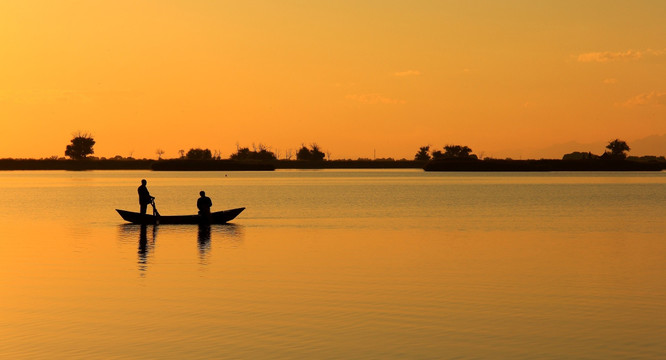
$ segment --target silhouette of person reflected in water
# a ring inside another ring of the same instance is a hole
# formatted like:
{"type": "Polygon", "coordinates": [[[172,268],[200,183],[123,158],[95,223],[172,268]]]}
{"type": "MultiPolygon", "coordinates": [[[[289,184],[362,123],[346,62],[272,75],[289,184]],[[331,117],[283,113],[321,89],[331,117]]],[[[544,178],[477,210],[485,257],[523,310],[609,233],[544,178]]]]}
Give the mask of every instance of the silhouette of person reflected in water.
{"type": "Polygon", "coordinates": [[[212,202],[210,198],[206,196],[204,191],[200,191],[200,197],[197,201],[197,207],[199,210],[199,215],[203,217],[207,217],[210,216],[210,209],[212,206],[212,202]]]}
{"type": "Polygon", "coordinates": [[[139,260],[139,264],[146,264],[147,260],[148,250],[147,229],[147,225],[143,224],[142,224],[140,228],[139,244],[138,249],[139,260]]]}
{"type": "Polygon", "coordinates": [[[199,253],[200,263],[207,263],[206,258],[210,250],[211,244],[211,225],[205,224],[199,224],[198,229],[198,238],[197,236],[199,253]]]}
{"type": "Polygon", "coordinates": [[[147,206],[147,205],[152,203],[155,198],[151,196],[146,186],[147,182],[145,179],[141,179],[141,186],[139,186],[137,190],[138,190],[140,209],[140,213],[142,214],[146,214],[147,206]]]}
{"type": "Polygon", "coordinates": [[[157,226],[152,226],[152,238],[149,244],[147,233],[147,225],[143,223],[140,227],[139,239],[137,252],[138,256],[138,260],[139,270],[143,272],[147,271],[148,259],[149,255],[154,246],[156,238],[157,230],[157,226]]]}

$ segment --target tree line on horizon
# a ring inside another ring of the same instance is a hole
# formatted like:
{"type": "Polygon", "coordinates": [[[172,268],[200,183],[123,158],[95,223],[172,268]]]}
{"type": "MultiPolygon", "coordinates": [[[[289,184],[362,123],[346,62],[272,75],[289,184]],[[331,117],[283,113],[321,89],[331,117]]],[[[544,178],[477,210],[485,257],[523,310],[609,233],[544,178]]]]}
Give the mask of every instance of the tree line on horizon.
{"type": "MultiPolygon", "coordinates": [[[[440,150],[431,150],[429,145],[420,147],[413,160],[419,161],[442,160],[450,159],[465,160],[479,160],[478,156],[472,153],[472,149],[466,146],[456,145],[447,145],[443,147],[444,153],[440,150]]],[[[608,143],[606,149],[602,155],[596,155],[590,152],[574,152],[563,155],[562,160],[623,160],[627,159],[627,154],[631,149],[625,141],[616,138],[608,143]]],[[[637,159],[663,161],[665,157],[645,156],[637,159]]]]}
{"type": "MultiPolygon", "coordinates": [[[[73,137],[70,144],[66,146],[65,155],[73,160],[81,160],[88,159],[88,156],[94,154],[94,149],[95,141],[91,134],[87,133],[78,132],[73,137]]],[[[276,153],[270,150],[270,148],[262,144],[256,145],[252,144],[252,151],[247,147],[237,146],[236,152],[230,155],[229,160],[273,161],[278,159],[276,153]]],[[[313,143],[308,147],[304,143],[296,153],[296,160],[307,161],[324,161],[327,156],[321,149],[317,143],[313,143]]],[[[180,149],[180,159],[195,160],[220,160],[222,159],[219,151],[212,152],[210,149],[192,148],[186,152],[180,149]]],[[[160,161],[165,151],[157,148],[156,153],[160,161]]],[[[290,160],[293,156],[292,150],[288,150],[285,155],[285,159],[290,160]]],[[[121,156],[117,156],[111,159],[123,159],[121,156]]],[[[330,160],[330,152],[328,156],[330,160]]]]}
{"type": "MultiPolygon", "coordinates": [[[[446,145],[441,149],[431,149],[430,144],[419,148],[413,160],[425,162],[432,160],[478,160],[483,157],[472,153],[472,148],[462,145],[446,145]]],[[[563,155],[562,160],[627,160],[627,154],[631,149],[625,141],[618,139],[610,140],[603,155],[596,155],[590,152],[574,152],[563,155]]],[[[88,159],[94,152],[95,141],[92,135],[88,133],[78,132],[73,137],[65,150],[65,155],[71,159],[76,160],[88,159]]],[[[253,144],[252,149],[237,145],[236,152],[229,156],[229,160],[248,161],[278,161],[278,155],[267,146],[262,144],[257,145],[253,144]]],[[[295,155],[296,160],[303,161],[324,161],[327,157],[330,161],[330,153],[324,153],[316,142],[308,146],[303,143],[295,155]]],[[[180,150],[180,159],[193,160],[222,160],[219,150],[214,152],[209,149],[192,148],[188,151],[180,150]]],[[[666,161],[663,156],[659,157],[653,156],[647,156],[639,158],[631,156],[631,160],[643,160],[666,161]]],[[[291,160],[294,155],[291,149],[284,154],[284,160],[291,160]]],[[[164,151],[158,148],[156,152],[160,161],[164,151]]],[[[112,160],[134,159],[132,157],[126,158],[116,156],[112,160]]],[[[382,160],[396,160],[390,158],[382,160]]],[[[371,160],[358,158],[358,160],[371,160]]],[[[55,156],[50,159],[57,159],[55,156]]]]}
{"type": "MultiPolygon", "coordinates": [[[[273,161],[278,160],[278,156],[266,146],[262,144],[254,145],[252,150],[248,147],[243,147],[237,146],[236,152],[230,155],[229,160],[248,161],[273,161]]],[[[323,161],[326,155],[315,142],[308,147],[303,144],[296,154],[296,160],[307,161],[323,161]]],[[[186,154],[181,153],[181,159],[196,160],[221,160],[221,155],[215,155],[208,149],[192,148],[186,154]]],[[[286,160],[291,160],[292,154],[289,150],[285,156],[286,160]]]]}
{"type": "Polygon", "coordinates": [[[631,150],[626,142],[618,139],[610,140],[609,143],[606,147],[607,150],[601,155],[596,155],[589,152],[574,152],[564,155],[562,159],[565,160],[593,160],[597,159],[606,160],[625,160],[627,156],[626,152],[629,152],[631,150]]]}
{"type": "Polygon", "coordinates": [[[467,146],[457,145],[447,145],[443,147],[444,153],[440,150],[430,150],[430,145],[420,147],[413,160],[420,161],[440,160],[449,159],[459,159],[478,160],[478,156],[472,153],[472,149],[467,146]]]}

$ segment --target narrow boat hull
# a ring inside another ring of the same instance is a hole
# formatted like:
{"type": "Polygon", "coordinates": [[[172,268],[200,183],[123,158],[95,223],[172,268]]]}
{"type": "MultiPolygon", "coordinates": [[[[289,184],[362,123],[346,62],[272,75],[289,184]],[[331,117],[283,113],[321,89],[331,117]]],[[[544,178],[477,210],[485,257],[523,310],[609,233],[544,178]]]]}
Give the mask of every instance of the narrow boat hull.
{"type": "Polygon", "coordinates": [[[237,208],[228,210],[215,212],[211,213],[209,217],[205,217],[198,215],[184,215],[156,216],[147,214],[143,214],[117,209],[116,210],[124,220],[136,224],[218,224],[223,224],[232,220],[240,214],[245,208],[237,208]]]}

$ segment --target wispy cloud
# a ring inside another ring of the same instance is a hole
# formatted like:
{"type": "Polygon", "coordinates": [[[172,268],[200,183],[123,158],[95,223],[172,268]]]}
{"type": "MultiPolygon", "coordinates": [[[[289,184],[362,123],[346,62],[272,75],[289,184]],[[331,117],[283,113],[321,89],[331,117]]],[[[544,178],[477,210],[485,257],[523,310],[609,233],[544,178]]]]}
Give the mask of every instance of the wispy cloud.
{"type": "Polygon", "coordinates": [[[606,62],[622,60],[637,60],[643,58],[643,52],[631,50],[628,50],[623,52],[611,52],[607,51],[601,52],[592,52],[580,54],[578,55],[577,60],[580,62],[606,62]]]}
{"type": "Polygon", "coordinates": [[[653,91],[651,92],[645,93],[637,95],[618,105],[625,107],[650,106],[666,106],[666,92],[661,92],[653,91]]]}
{"type": "Polygon", "coordinates": [[[376,93],[371,93],[369,94],[351,94],[346,96],[347,99],[355,101],[366,104],[403,104],[407,103],[404,100],[392,99],[376,93]]]}
{"type": "Polygon", "coordinates": [[[612,85],[617,83],[618,82],[617,79],[613,78],[608,78],[603,80],[603,83],[607,85],[612,85]]]}
{"type": "Polygon", "coordinates": [[[399,77],[416,76],[422,75],[421,74],[421,72],[417,70],[405,70],[407,71],[397,72],[392,75],[399,77]]]}
{"type": "Polygon", "coordinates": [[[618,51],[614,52],[612,51],[592,52],[584,53],[577,55],[577,61],[582,62],[601,62],[624,61],[634,61],[642,59],[647,56],[661,56],[666,54],[666,49],[658,50],[648,49],[646,50],[634,50],[618,51]]]}

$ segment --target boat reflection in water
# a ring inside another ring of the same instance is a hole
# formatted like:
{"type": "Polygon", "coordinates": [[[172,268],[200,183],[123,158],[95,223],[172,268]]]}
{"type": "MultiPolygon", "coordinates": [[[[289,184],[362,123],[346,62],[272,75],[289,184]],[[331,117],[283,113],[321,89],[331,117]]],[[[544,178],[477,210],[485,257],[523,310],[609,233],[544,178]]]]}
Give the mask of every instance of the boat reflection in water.
{"type": "MultiPolygon", "coordinates": [[[[138,240],[137,255],[138,255],[137,264],[139,269],[142,273],[146,272],[149,264],[153,262],[153,258],[155,252],[158,228],[162,228],[160,237],[162,240],[177,239],[192,239],[195,231],[195,227],[191,225],[172,225],[166,226],[152,225],[122,224],[119,228],[119,238],[122,244],[131,244],[138,240]]],[[[196,228],[196,236],[198,251],[198,262],[201,266],[209,264],[209,258],[211,250],[211,244],[213,238],[220,240],[225,247],[237,247],[239,242],[242,242],[242,226],[231,224],[199,224],[196,228]]],[[[175,244],[170,241],[166,243],[163,242],[163,246],[169,246],[164,244],[175,244]]]]}

